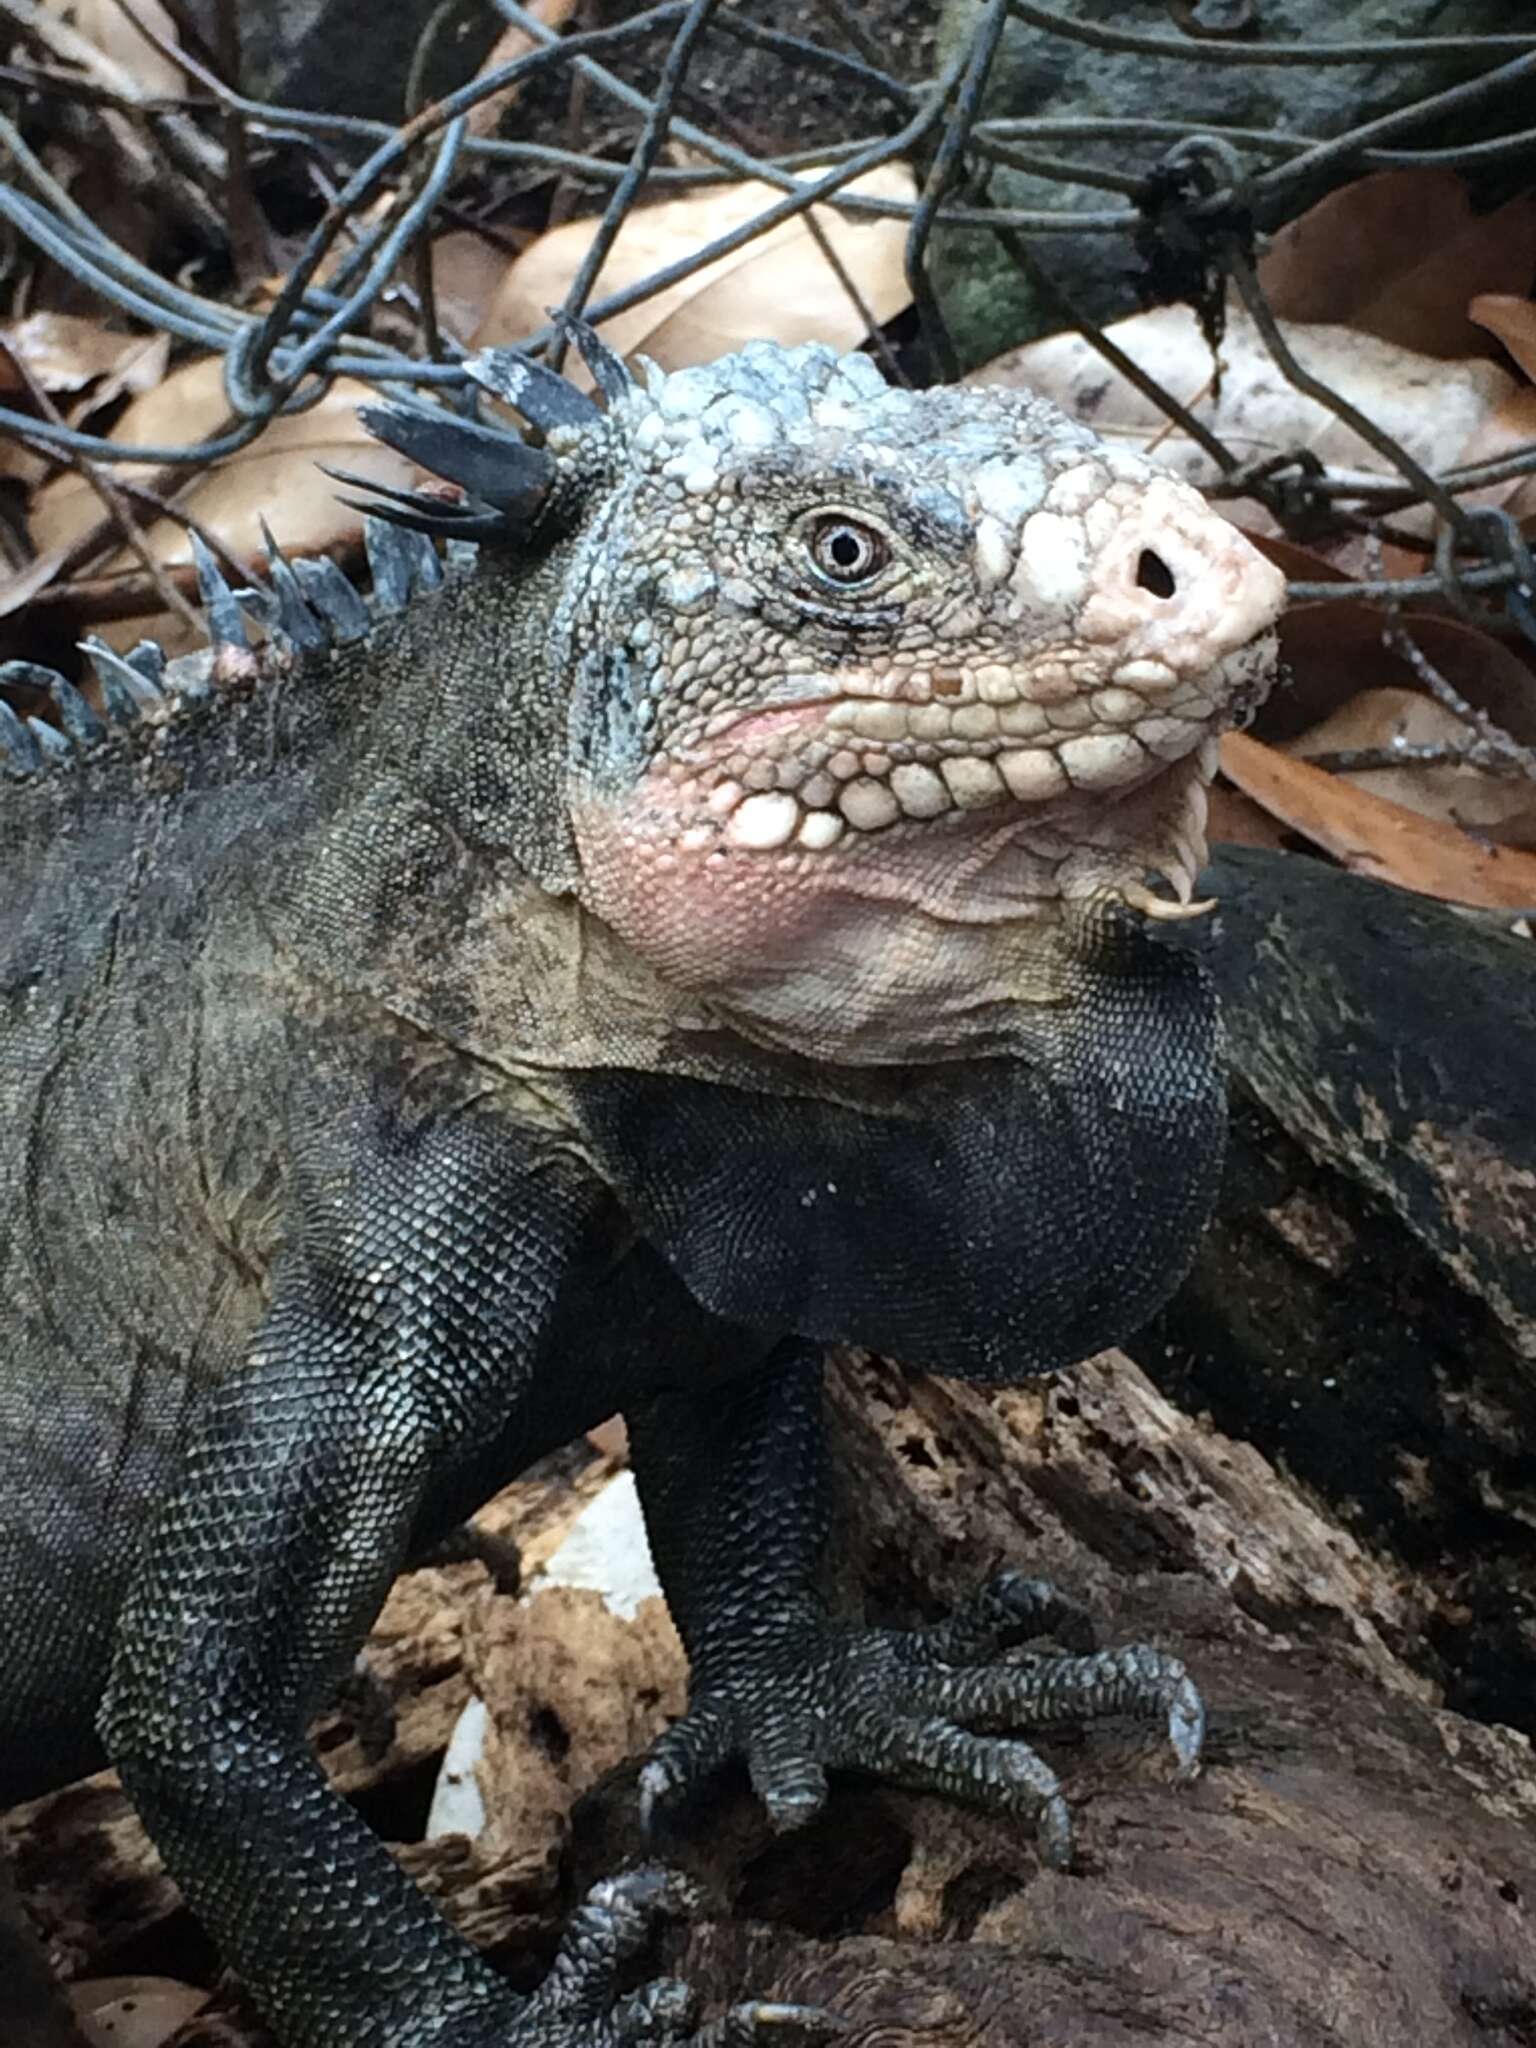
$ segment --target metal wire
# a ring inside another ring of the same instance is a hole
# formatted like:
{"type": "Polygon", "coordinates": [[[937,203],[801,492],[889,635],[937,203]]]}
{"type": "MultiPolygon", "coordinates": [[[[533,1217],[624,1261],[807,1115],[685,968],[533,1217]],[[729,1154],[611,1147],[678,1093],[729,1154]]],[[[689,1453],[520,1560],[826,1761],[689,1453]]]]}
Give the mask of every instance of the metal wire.
{"type": "MultiPolygon", "coordinates": [[[[412,253],[445,214],[459,214],[465,188],[514,173],[574,178],[607,195],[599,228],[565,303],[599,322],[642,303],[816,206],[906,223],[906,270],[933,372],[952,376],[957,362],[928,273],[933,235],[948,228],[986,229],[1061,305],[1066,318],[1205,446],[1225,475],[1218,492],[1259,495],[1281,517],[1338,518],[1380,533],[1382,519],[1418,502],[1434,506],[1446,537],[1432,573],[1415,578],[1298,586],[1298,594],[1450,598],[1500,592],[1517,631],[1531,623],[1530,555],[1458,502],[1466,492],[1536,472],[1536,445],[1434,475],[1363,414],[1350,420],[1393,468],[1389,476],[1340,473],[1299,457],[1248,466],[1170,393],[1130,362],[1056,285],[1042,238],[1086,234],[1126,238],[1126,270],[1134,268],[1132,237],[1178,230],[1245,300],[1285,379],[1340,409],[1337,393],[1319,392],[1269,315],[1239,222],[1282,217],[1289,197],[1355,171],[1430,165],[1470,169],[1536,156],[1536,129],[1515,124],[1455,148],[1404,146],[1425,122],[1475,110],[1484,126],[1536,75],[1536,33],[1281,43],[1146,33],[1086,21],[1037,0],[983,0],[972,39],[935,79],[897,78],[850,0],[821,0],[822,35],[784,34],[717,0],[662,0],[620,24],[559,34],[514,0],[490,0],[496,14],[525,33],[526,52],[420,111],[402,125],[257,103],[183,51],[188,93],[133,101],[100,81],[14,56],[0,66],[0,153],[14,175],[0,187],[0,226],[129,317],[224,359],[230,418],[224,431],[193,443],[126,444],[14,408],[0,408],[0,433],[62,460],[193,470],[249,446],[278,415],[316,402],[337,376],[471,394],[455,344],[440,338],[426,361],[369,330],[386,292],[410,286],[412,253]],[[298,147],[324,164],[335,193],[269,308],[255,316],[157,274],[90,220],[29,145],[21,122],[40,99],[71,102],[79,122],[128,115],[138,124],[175,113],[215,158],[232,132],[267,155],[298,147]],[[1095,49],[1135,64],[1338,66],[1456,57],[1474,75],[1333,137],[1149,118],[987,118],[983,102],[988,71],[1009,17],[1041,36],[1095,49]],[[682,98],[702,56],[748,44],[798,87],[814,80],[860,100],[875,133],[830,132],[793,152],[759,155],[708,115],[709,95],[682,98]],[[649,193],[751,182],[778,194],[750,220],[620,290],[601,292],[602,265],[632,208],[649,193]],[[560,71],[583,80],[597,122],[628,140],[589,149],[466,131],[470,109],[560,71]],[[1025,208],[987,204],[988,171],[1010,165],[1064,189],[1060,205],[1025,208]],[[904,159],[926,165],[916,201],[855,189],[868,172],[904,159]],[[382,193],[394,196],[383,218],[364,219],[382,193]],[[1084,204],[1096,189],[1117,203],[1084,204]],[[690,160],[662,161],[681,144],[690,160]]],[[[546,325],[520,338],[530,351],[559,352],[559,329],[546,325]]],[[[852,283],[824,235],[815,244],[852,297],[852,283]]],[[[0,23],[31,18],[19,0],[0,0],[0,23]]]]}

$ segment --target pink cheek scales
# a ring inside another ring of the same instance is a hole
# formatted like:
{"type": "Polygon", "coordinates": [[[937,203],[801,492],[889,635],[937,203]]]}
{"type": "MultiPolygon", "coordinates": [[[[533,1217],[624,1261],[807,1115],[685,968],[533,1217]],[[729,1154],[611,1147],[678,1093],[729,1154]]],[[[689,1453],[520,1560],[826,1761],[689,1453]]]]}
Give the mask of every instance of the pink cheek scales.
{"type": "Polygon", "coordinates": [[[685,988],[717,989],[791,957],[826,918],[828,886],[834,879],[822,856],[797,846],[766,851],[730,846],[719,824],[692,811],[691,823],[645,800],[645,785],[623,809],[593,803],[574,810],[587,906],[668,979],[685,988]]]}

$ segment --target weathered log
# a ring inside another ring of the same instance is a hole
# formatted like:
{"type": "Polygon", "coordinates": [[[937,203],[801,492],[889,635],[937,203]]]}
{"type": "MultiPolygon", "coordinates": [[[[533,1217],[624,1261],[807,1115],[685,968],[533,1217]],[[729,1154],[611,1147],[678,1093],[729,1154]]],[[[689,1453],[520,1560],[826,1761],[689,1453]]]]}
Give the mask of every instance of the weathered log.
{"type": "Polygon", "coordinates": [[[1167,1392],[1277,1459],[1321,1494],[1349,1528],[1412,1576],[1420,1613],[1399,1647],[1413,1667],[1442,1681],[1452,1706],[1536,1732],[1536,942],[1478,917],[1296,857],[1226,849],[1207,876],[1227,929],[1211,957],[1222,986],[1234,1077],[1233,1143],[1221,1209],[1184,1290],[1130,1348],[1167,1392]]]}
{"type": "MultiPolygon", "coordinates": [[[[918,1618],[1004,1560],[1024,1561],[1092,1601],[1113,1638],[1147,1637],[1183,1653],[1206,1689],[1213,1717],[1207,1767],[1194,1787],[1171,1786],[1156,1738],[1105,1731],[1041,1745],[1065,1778],[1078,1832],[1077,1867],[1063,1876],[1042,1866],[1029,1831],[907,1794],[841,1786],[826,1820],[806,1836],[772,1840],[740,1787],[723,1784],[667,1846],[708,1884],[715,1917],[673,1934],[661,1959],[722,2000],[750,1988],[832,2004],[853,2020],[852,2048],[1095,2048],[1125,2042],[1481,2048],[1524,2040],[1536,2009],[1536,1762],[1524,1737],[1448,1714],[1393,1648],[1414,1623],[1412,1592],[1255,1451],[1179,1414],[1129,1360],[1108,1353],[1047,1386],[992,1394],[850,1360],[830,1392],[846,1517],[835,1549],[843,1587],[879,1618],[918,1618]]],[[[480,1838],[411,1843],[402,1853],[444,1903],[525,1980],[547,1953],[562,1895],[636,1849],[631,1752],[680,1700],[682,1657],[657,1602],[623,1623],[596,1594],[559,1589],[506,1600],[474,1564],[404,1582],[385,1643],[399,1680],[412,1668],[398,1618],[413,1611],[434,1648],[415,1675],[485,1695],[493,1733],[477,1771],[488,1820],[480,1838]],[[565,1887],[555,1886],[549,1852],[567,1807],[595,1785],[578,1813],[565,1887]]],[[[375,1817],[418,1815],[422,1730],[444,1736],[439,1706],[409,1695],[399,1700],[398,1765],[369,1770],[340,1742],[328,1752],[375,1817]]],[[[56,1932],[70,1886],[126,1885],[144,1864],[123,1817],[108,1868],[86,1876],[80,1836],[61,1857],[48,1801],[25,1816],[23,1881],[49,1863],[56,1932]]],[[[159,1918],[95,1955],[76,1920],[81,1968],[177,1956],[206,1971],[183,1922],[159,1918]]],[[[178,2036],[179,2048],[267,2048],[261,2032],[226,1999],[178,2036]]],[[[589,1494],[612,1470],[594,1465],[583,1480],[589,1494]]]]}
{"type": "MultiPolygon", "coordinates": [[[[925,1799],[848,1793],[809,1837],[771,1842],[740,1807],[704,1818],[727,1851],[701,1854],[729,1914],[680,1938],[669,1960],[721,1997],[749,1983],[834,2006],[853,2021],[852,2042],[902,2048],[1104,2048],[1129,2041],[1262,2048],[1470,2048],[1525,2039],[1536,2016],[1536,1766],[1525,1738],[1447,1714],[1391,1648],[1412,1609],[1399,1582],[1256,1453],[1177,1413],[1130,1362],[1108,1354],[1045,1388],[992,1395],[861,1364],[833,1390],[847,1516],[837,1551],[880,1612],[911,1615],[1004,1558],[1019,1557],[1093,1600],[1118,1636],[1178,1645],[1205,1685],[1213,1718],[1206,1770],[1193,1789],[1164,1783],[1154,1742],[1129,1747],[1102,1734],[1046,1751],[1065,1777],[1078,1831],[1078,1866],[1065,1876],[1042,1867],[1026,1832],[925,1799]]],[[[600,1859],[622,1839],[610,1811],[592,1837],[600,1859]]]]}

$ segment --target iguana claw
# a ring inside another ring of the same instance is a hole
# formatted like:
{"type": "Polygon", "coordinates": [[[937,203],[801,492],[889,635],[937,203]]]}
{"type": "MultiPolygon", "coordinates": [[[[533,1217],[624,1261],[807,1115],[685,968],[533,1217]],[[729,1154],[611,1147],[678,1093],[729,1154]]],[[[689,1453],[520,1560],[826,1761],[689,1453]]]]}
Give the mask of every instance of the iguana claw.
{"type": "Polygon", "coordinates": [[[1153,920],[1166,922],[1190,920],[1208,915],[1218,908],[1217,899],[1181,900],[1160,896],[1142,883],[1127,882],[1121,884],[1113,893],[1130,908],[1153,920]]]}
{"type": "Polygon", "coordinates": [[[826,1801],[828,1768],[855,1768],[904,1784],[1031,1817],[1046,1861],[1065,1868],[1073,1848],[1070,1817],[1055,1774],[1026,1742],[988,1732],[1119,1713],[1164,1716],[1181,1778],[1195,1772],[1203,1736],[1205,1711],[1180,1662],[1143,1644],[1084,1654],[1038,1653],[1003,1662],[1000,1654],[1023,1638],[1047,1633],[1080,1646],[1091,1634],[1085,1612],[1046,1583],[1007,1573],[992,1580],[948,1621],[926,1631],[848,1630],[822,1623],[745,1650],[727,1670],[708,1673],[687,1714],[658,1741],[640,1777],[641,1825],[653,1830],[662,1812],[734,1756],[742,1756],[774,1827],[787,1830],[814,1818],[826,1801]]]}
{"type": "Polygon", "coordinates": [[[769,2001],[743,2002],[699,2028],[697,1996],[687,1984],[671,1978],[656,1979],[612,2004],[613,1979],[645,1950],[660,1919],[695,1912],[702,1900],[696,1885],[679,1873],[660,1866],[645,1866],[595,1885],[571,1919],[550,1972],[511,2028],[496,2035],[497,2048],[620,2048],[816,2048],[844,2029],[842,2021],[820,2009],[769,2001]]]}

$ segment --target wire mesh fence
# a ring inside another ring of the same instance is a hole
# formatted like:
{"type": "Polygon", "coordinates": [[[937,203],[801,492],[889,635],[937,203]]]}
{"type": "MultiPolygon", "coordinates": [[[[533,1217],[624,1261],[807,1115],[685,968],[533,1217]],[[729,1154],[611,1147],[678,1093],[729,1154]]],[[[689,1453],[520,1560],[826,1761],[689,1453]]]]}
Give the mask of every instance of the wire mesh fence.
{"type": "MultiPolygon", "coordinates": [[[[477,403],[463,344],[437,319],[425,249],[434,229],[498,179],[555,180],[590,198],[601,217],[556,318],[518,337],[518,346],[559,361],[564,318],[579,314],[599,324],[677,285],[814,207],[900,220],[919,345],[888,361],[901,373],[948,379],[960,361],[931,274],[935,236],[950,229],[981,231],[1056,296],[1063,319],[1202,447],[1220,472],[1216,495],[1259,499],[1290,532],[1343,521],[1369,534],[1414,505],[1432,508],[1439,540],[1427,573],[1348,585],[1355,596],[1493,601],[1535,638],[1536,570],[1517,522],[1466,494],[1536,471],[1536,442],[1487,461],[1436,471],[1300,362],[1267,304],[1255,263],[1256,238],[1296,195],[1364,171],[1421,167],[1515,174],[1536,165],[1536,128],[1520,124],[1536,69],[1536,32],[1305,42],[1108,26],[1032,0],[988,0],[930,77],[895,76],[852,0],[817,0],[813,33],[792,33],[729,0],[666,0],[620,19],[554,27],[515,0],[489,2],[525,47],[452,92],[417,105],[426,49],[418,50],[402,125],[266,103],[240,93],[214,50],[189,34],[174,53],[188,90],[168,98],[71,60],[69,33],[34,0],[1,0],[0,145],[9,170],[0,198],[12,280],[44,258],[123,316],[223,359],[227,418],[221,431],[190,441],[127,442],[81,429],[35,406],[0,405],[0,433],[59,462],[123,475],[125,520],[146,467],[159,483],[247,448],[280,416],[314,405],[341,375],[381,386],[415,385],[453,406],[477,403]],[[1259,328],[1280,376],[1350,426],[1383,460],[1387,474],[1336,473],[1305,451],[1252,464],[1052,285],[1049,249],[1063,233],[1118,239],[1128,270],[1176,281],[1209,312],[1230,296],[1259,328]],[[1010,20],[1023,32],[1131,65],[1323,67],[1442,60],[1465,76],[1331,136],[1161,118],[1000,118],[987,112],[987,83],[1010,20]],[[188,219],[237,250],[250,215],[252,159],[301,159],[324,203],[269,304],[255,312],[154,270],[90,217],[50,167],[37,134],[66,111],[71,125],[173,196],[188,219]],[[849,134],[846,113],[790,153],[755,151],[698,84],[715,52],[745,44],[783,76],[830,84],[829,103],[873,112],[869,132],[849,134]],[[751,181],[779,195],[747,219],[634,282],[602,290],[602,266],[632,209],[661,194],[751,181]],[[518,93],[558,77],[577,111],[556,142],[519,119],[518,93]],[[1023,169],[1061,190],[1059,206],[992,204],[988,185],[999,168],[1023,169]],[[896,162],[916,167],[917,195],[909,201],[857,189],[869,173],[896,162]],[[1422,140],[1454,120],[1475,138],[1452,146],[1422,140]],[[495,133],[485,114],[515,101],[495,133]],[[377,317],[387,297],[393,316],[386,336],[377,317]]],[[[856,297],[856,288],[813,221],[820,256],[856,297]]],[[[449,28],[456,0],[429,21],[422,45],[449,28]]],[[[116,1],[153,44],[165,40],[126,0],[116,1]]],[[[1338,583],[1301,583],[1299,595],[1334,596],[1338,583]]],[[[1243,31],[1251,10],[1229,1],[1224,14],[1243,31]]]]}

